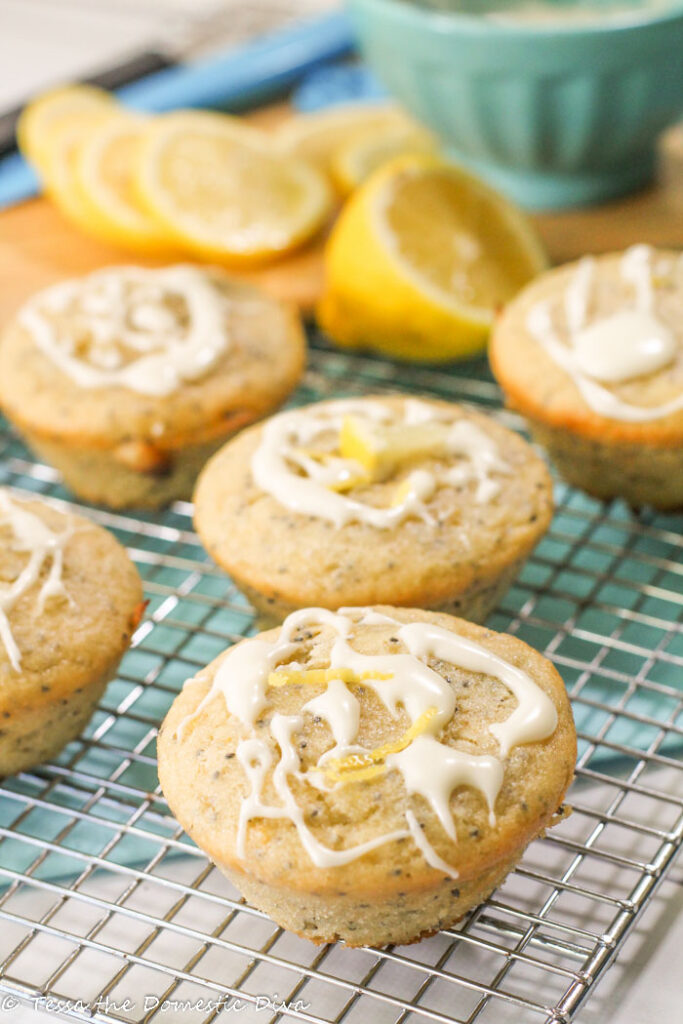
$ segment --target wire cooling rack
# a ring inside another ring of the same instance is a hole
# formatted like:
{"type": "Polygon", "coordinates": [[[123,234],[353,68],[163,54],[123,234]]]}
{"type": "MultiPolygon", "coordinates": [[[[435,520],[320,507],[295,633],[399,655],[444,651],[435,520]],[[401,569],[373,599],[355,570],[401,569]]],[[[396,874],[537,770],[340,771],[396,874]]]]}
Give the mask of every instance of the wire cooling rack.
{"type": "MultiPolygon", "coordinates": [[[[226,576],[212,565],[191,530],[190,505],[179,503],[163,514],[142,517],[92,509],[90,514],[125,542],[145,580],[149,613],[83,737],[70,744],[55,762],[5,781],[0,790],[0,991],[75,1019],[106,1021],[301,1021],[340,1024],[410,1024],[442,1022],[570,1021],[604,971],[674,858],[683,836],[683,664],[681,522],[647,512],[636,518],[619,503],[603,505],[557,483],[557,511],[549,532],[491,619],[492,627],[515,633],[554,660],[571,693],[579,737],[578,776],[569,797],[575,813],[529,847],[519,867],[493,896],[456,927],[411,947],[376,950],[316,946],[283,931],[247,904],[184,835],[170,815],[158,788],[154,757],[156,728],[184,680],[233,641],[255,630],[251,609],[226,576]]],[[[499,393],[482,362],[456,370],[399,369],[384,361],[332,352],[318,342],[296,402],[371,391],[410,390],[482,405],[513,427],[521,425],[500,407],[499,393]]],[[[0,433],[0,483],[69,501],[53,470],[34,462],[10,431],[0,433]]]]}

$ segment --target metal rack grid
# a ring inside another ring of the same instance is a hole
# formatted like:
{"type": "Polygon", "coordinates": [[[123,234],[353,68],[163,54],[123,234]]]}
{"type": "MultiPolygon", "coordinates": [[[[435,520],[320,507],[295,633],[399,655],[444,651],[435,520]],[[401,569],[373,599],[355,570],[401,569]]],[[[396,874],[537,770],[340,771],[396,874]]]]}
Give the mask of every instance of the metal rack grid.
{"type": "MultiPolygon", "coordinates": [[[[411,947],[378,950],[317,947],[282,930],[242,900],[175,824],[158,790],[154,756],[155,730],[183,681],[230,643],[254,630],[251,609],[227,578],[211,564],[191,530],[190,505],[179,503],[163,514],[140,517],[94,509],[89,513],[126,543],[145,580],[149,611],[88,729],[55,762],[7,780],[0,786],[0,991],[77,1019],[105,1021],[292,1021],[389,1024],[571,1020],[606,967],[672,862],[683,838],[683,792],[680,756],[683,745],[682,537],[673,519],[645,512],[636,518],[618,503],[603,506],[558,483],[557,510],[551,529],[490,621],[494,628],[512,631],[554,660],[572,695],[580,743],[572,816],[530,846],[518,868],[487,902],[454,928],[411,947]]],[[[340,394],[407,389],[484,406],[511,426],[521,426],[500,407],[499,393],[482,363],[459,370],[398,369],[385,361],[330,351],[318,340],[297,403],[340,394]]],[[[69,501],[52,469],[34,462],[9,430],[0,433],[0,484],[69,501]]]]}

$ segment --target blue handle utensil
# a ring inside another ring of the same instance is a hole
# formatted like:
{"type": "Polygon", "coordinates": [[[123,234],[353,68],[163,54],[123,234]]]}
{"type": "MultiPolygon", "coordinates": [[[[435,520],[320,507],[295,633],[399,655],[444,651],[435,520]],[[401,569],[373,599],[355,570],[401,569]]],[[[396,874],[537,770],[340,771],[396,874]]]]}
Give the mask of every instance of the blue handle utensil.
{"type": "MultiPolygon", "coordinates": [[[[161,112],[181,107],[204,107],[243,108],[283,93],[308,72],[327,62],[348,55],[353,49],[353,37],[349,20],[344,12],[338,11],[321,17],[292,25],[223,54],[189,64],[180,64],[155,72],[117,90],[117,95],[122,102],[133,109],[146,112],[161,112]]],[[[41,189],[36,175],[20,155],[13,153],[0,161],[0,208],[20,202],[38,193],[41,189]]]]}

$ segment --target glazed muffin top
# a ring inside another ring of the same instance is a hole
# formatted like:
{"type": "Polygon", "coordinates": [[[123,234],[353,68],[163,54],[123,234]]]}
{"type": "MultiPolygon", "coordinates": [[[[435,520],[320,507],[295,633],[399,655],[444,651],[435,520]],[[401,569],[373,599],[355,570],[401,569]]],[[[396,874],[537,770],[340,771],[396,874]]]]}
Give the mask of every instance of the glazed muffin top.
{"type": "Polygon", "coordinates": [[[520,848],[554,818],[572,777],[576,753],[575,729],[564,684],[550,662],[519,640],[444,614],[380,606],[360,609],[304,609],[292,614],[280,628],[238,643],[186,684],[163,724],[158,747],[161,786],[182,826],[213,859],[266,882],[318,893],[348,891],[385,895],[431,884],[436,876],[471,879],[520,848]]]}
{"type": "Polygon", "coordinates": [[[62,511],[43,501],[18,499],[0,487],[0,709],[10,712],[23,704],[52,700],[100,677],[124,651],[142,611],[142,589],[139,576],[125,550],[109,532],[80,516],[62,511]]]}
{"type": "Polygon", "coordinates": [[[219,564],[261,593],[275,593],[295,605],[373,604],[391,599],[397,604],[415,604],[415,593],[426,594],[417,602],[437,604],[452,596],[454,579],[466,588],[480,576],[493,576],[531,550],[552,516],[552,485],[546,466],[525,441],[487,417],[454,404],[428,399],[377,396],[324,402],[276,416],[230,441],[210,460],[200,477],[195,494],[195,523],[204,544],[219,564]]]}
{"type": "Polygon", "coordinates": [[[276,407],[296,385],[304,366],[305,342],[299,318],[293,310],[249,285],[231,279],[218,269],[176,265],[155,269],[126,266],[109,267],[82,278],[61,282],[39,293],[19,310],[0,341],[0,403],[13,421],[53,438],[107,446],[134,438],[147,438],[160,448],[173,447],[187,439],[200,442],[222,434],[276,407]]]}
{"type": "Polygon", "coordinates": [[[494,329],[490,351],[491,368],[513,406],[532,418],[594,438],[676,444],[683,440],[683,255],[640,245],[621,253],[586,258],[541,275],[510,303],[494,329]]]}

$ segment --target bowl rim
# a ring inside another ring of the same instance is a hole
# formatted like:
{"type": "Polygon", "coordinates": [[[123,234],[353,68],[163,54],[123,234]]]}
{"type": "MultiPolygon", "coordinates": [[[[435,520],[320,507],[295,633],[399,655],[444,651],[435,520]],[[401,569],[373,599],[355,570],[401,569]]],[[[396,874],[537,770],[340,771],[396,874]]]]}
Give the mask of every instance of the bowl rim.
{"type": "Polygon", "coordinates": [[[670,6],[664,7],[656,14],[623,20],[619,18],[597,19],[588,23],[571,24],[571,22],[534,24],[527,21],[501,20],[491,19],[472,13],[429,8],[409,0],[347,0],[350,6],[359,9],[371,7],[383,8],[393,17],[398,17],[424,26],[425,22],[431,22],[434,29],[445,34],[463,34],[479,38],[538,36],[569,38],[619,34],[626,35],[678,21],[683,25],[683,0],[670,0],[670,6]]]}

